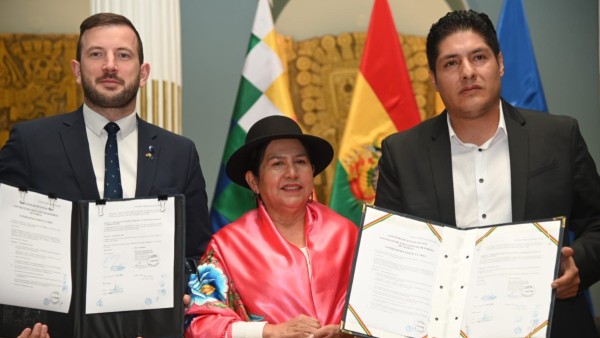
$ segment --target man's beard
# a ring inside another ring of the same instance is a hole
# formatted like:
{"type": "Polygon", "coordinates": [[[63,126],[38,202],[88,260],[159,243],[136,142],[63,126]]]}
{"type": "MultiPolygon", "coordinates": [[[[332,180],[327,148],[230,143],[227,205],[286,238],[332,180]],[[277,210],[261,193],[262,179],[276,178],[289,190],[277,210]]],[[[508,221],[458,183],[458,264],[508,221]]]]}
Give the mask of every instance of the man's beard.
{"type": "MultiPolygon", "coordinates": [[[[82,82],[82,86],[85,98],[90,101],[91,104],[103,108],[121,108],[125,107],[135,100],[139,89],[140,75],[138,74],[136,78],[130,84],[126,84],[122,91],[114,95],[106,95],[96,90],[94,84],[90,81],[81,73],[82,82]]],[[[111,74],[106,74],[104,77],[98,80],[99,81],[105,78],[113,78],[121,81],[123,80],[111,74]]]]}

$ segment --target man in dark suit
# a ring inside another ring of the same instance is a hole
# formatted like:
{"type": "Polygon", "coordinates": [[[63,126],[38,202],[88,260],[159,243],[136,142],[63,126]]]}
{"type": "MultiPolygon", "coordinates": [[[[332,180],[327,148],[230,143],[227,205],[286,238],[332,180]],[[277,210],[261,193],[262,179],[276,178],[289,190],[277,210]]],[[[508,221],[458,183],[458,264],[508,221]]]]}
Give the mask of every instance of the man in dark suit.
{"type": "Polygon", "coordinates": [[[562,252],[560,277],[552,283],[557,299],[554,310],[551,332],[553,337],[597,337],[589,306],[581,293],[600,279],[600,178],[575,120],[567,117],[517,109],[500,98],[501,78],[504,72],[503,60],[495,30],[487,15],[471,11],[458,11],[449,13],[432,26],[427,39],[427,53],[431,79],[447,108],[441,115],[424,122],[410,130],[392,135],[383,141],[375,204],[381,207],[463,228],[501,223],[566,216],[568,229],[575,234],[572,244],[566,239],[562,252]]]}
{"type": "MultiPolygon", "coordinates": [[[[150,66],[144,63],[142,41],[133,24],[125,17],[109,13],[99,13],[82,21],[77,49],[77,59],[71,62],[73,73],[84,92],[84,104],[74,112],[37,120],[29,121],[15,125],[6,144],[0,152],[0,181],[13,185],[55,195],[60,198],[71,200],[94,200],[108,197],[105,181],[105,147],[108,136],[105,126],[110,122],[116,123],[119,130],[116,134],[120,172],[119,193],[116,198],[129,198],[181,193],[185,195],[186,207],[186,257],[201,257],[212,234],[209,222],[205,184],[196,149],[192,141],[141,120],[135,112],[137,90],[144,86],[149,76],[150,66]]],[[[45,336],[37,324],[33,335],[45,336]]]]}

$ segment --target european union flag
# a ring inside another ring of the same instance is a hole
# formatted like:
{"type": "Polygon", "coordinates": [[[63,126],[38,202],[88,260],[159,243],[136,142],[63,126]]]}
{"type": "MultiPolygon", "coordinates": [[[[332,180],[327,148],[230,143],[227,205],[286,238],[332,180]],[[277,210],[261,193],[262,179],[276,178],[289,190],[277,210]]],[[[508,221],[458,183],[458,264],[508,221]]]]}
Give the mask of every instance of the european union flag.
{"type": "Polygon", "coordinates": [[[534,51],[529,33],[522,0],[505,0],[502,9],[497,27],[497,32],[504,61],[505,73],[502,79],[502,97],[514,106],[522,108],[548,112],[542,85],[538,71],[534,51]]]}

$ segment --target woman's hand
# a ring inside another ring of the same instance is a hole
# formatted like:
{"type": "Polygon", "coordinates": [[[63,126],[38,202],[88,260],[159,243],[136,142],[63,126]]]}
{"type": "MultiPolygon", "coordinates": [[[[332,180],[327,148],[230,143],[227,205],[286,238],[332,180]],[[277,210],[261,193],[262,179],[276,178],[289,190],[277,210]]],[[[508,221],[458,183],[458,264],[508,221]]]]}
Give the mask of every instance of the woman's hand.
{"type": "Polygon", "coordinates": [[[317,331],[321,326],[317,319],[304,315],[300,315],[286,322],[279,324],[266,324],[263,330],[263,338],[303,338],[316,337],[315,335],[317,331]]]}
{"type": "Polygon", "coordinates": [[[40,323],[36,323],[32,329],[28,328],[24,329],[21,333],[17,338],[50,338],[50,336],[48,332],[48,326],[40,323]]]}

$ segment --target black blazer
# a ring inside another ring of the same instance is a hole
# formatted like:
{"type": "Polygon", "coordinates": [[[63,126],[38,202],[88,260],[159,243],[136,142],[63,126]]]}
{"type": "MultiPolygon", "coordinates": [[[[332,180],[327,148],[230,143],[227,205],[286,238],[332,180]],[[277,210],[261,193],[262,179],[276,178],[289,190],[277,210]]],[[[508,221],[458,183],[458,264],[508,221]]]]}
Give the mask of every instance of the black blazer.
{"type": "MultiPolygon", "coordinates": [[[[575,252],[574,258],[580,273],[582,291],[600,279],[600,179],[595,164],[588,151],[575,119],[564,116],[555,116],[538,112],[517,109],[506,102],[502,101],[508,137],[510,157],[513,222],[562,216],[567,216],[567,226],[575,235],[575,240],[571,245],[575,252]]],[[[391,135],[382,142],[382,155],[379,162],[379,173],[375,204],[380,207],[456,226],[455,214],[450,143],[446,110],[441,115],[426,121],[407,131],[391,135]]],[[[552,331],[552,337],[572,337],[576,332],[578,337],[597,337],[589,308],[583,296],[556,302],[552,331]]]]}
{"type": "MultiPolygon", "coordinates": [[[[0,181],[16,186],[23,187],[45,193],[52,193],[61,198],[69,200],[95,200],[100,198],[90,156],[82,107],[73,112],[16,124],[11,131],[9,139],[0,152],[0,181]]],[[[198,153],[192,141],[146,122],[138,118],[138,160],[136,190],[136,197],[143,197],[179,193],[185,195],[186,205],[186,257],[200,257],[207,245],[212,233],[209,222],[205,184],[199,161],[198,153]],[[155,149],[152,158],[145,157],[150,145],[155,149]]]]}

